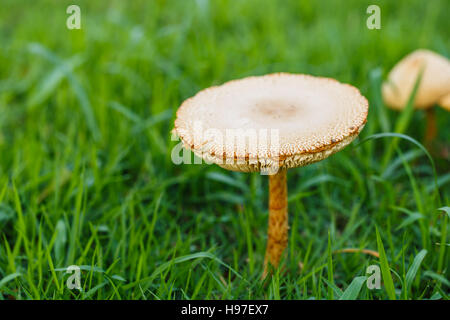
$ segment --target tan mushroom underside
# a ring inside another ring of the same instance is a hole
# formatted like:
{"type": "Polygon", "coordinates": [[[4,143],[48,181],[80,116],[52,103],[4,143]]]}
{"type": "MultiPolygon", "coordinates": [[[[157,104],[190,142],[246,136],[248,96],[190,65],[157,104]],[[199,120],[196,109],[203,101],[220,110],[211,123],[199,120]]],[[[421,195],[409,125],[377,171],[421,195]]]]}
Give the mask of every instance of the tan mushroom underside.
{"type": "Polygon", "coordinates": [[[411,53],[398,62],[390,72],[387,80],[382,87],[382,93],[384,102],[393,109],[401,110],[405,107],[411,94],[420,71],[423,70],[422,77],[415,97],[414,104],[415,108],[424,109],[431,107],[436,103],[446,94],[450,92],[450,62],[447,58],[428,50],[420,49],[411,53]]]}
{"type": "Polygon", "coordinates": [[[448,111],[450,111],[450,91],[449,93],[439,100],[438,104],[443,108],[447,110],[448,111]]]}
{"type": "Polygon", "coordinates": [[[197,156],[230,170],[247,172],[260,171],[273,166],[288,168],[302,166],[319,161],[340,150],[351,142],[359,133],[365,124],[368,111],[368,102],[355,87],[327,78],[322,78],[299,74],[278,73],[257,77],[252,77],[231,81],[219,86],[206,89],[184,102],[178,110],[175,125],[175,131],[183,142],[185,147],[191,149],[197,156]],[[267,130],[266,145],[251,146],[252,132],[256,132],[258,138],[263,130],[267,130]],[[277,132],[278,139],[271,137],[272,132],[277,132]]]}
{"type": "Polygon", "coordinates": [[[285,158],[280,157],[276,160],[272,158],[263,159],[253,163],[248,163],[250,161],[236,160],[231,163],[226,163],[226,159],[215,158],[207,153],[202,153],[193,148],[193,150],[196,155],[203,158],[207,161],[217,164],[221,167],[228,170],[242,172],[259,172],[265,170],[269,171],[272,168],[278,164],[280,168],[292,168],[305,166],[322,160],[327,158],[333,154],[339,151],[352,142],[357,136],[364,126],[362,124],[355,133],[346,137],[340,141],[323,149],[324,150],[308,153],[302,153],[285,156],[285,158]]]}

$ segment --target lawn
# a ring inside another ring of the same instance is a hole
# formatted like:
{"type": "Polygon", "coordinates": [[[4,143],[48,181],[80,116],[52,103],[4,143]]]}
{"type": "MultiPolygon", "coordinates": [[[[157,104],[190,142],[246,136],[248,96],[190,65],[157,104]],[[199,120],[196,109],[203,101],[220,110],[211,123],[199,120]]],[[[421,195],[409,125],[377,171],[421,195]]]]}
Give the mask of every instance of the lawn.
{"type": "Polygon", "coordinates": [[[427,48],[450,57],[449,1],[299,1],[241,0],[105,1],[2,0],[0,24],[0,299],[335,299],[342,298],[375,299],[448,299],[450,293],[448,240],[450,207],[450,114],[437,107],[438,133],[433,150],[422,147],[425,119],[424,112],[395,112],[382,105],[380,86],[392,66],[406,54],[418,48],[427,48]],[[171,159],[172,149],[179,143],[170,137],[176,111],[181,102],[201,89],[233,79],[281,71],[331,77],[357,87],[370,102],[368,121],[359,138],[341,152],[321,162],[288,172],[290,234],[288,251],[280,269],[263,282],[261,278],[267,234],[267,176],[229,172],[214,165],[175,165],[171,159]],[[368,266],[381,266],[382,278],[381,289],[370,289],[362,283],[368,266]],[[81,30],[66,29],[67,6],[74,3],[81,7],[81,30]],[[377,3],[381,9],[381,30],[366,28],[367,6],[377,3]],[[69,265],[81,266],[81,291],[65,286],[69,276],[65,271],[69,265]],[[350,248],[374,250],[379,256],[362,252],[341,252],[350,248]]]}

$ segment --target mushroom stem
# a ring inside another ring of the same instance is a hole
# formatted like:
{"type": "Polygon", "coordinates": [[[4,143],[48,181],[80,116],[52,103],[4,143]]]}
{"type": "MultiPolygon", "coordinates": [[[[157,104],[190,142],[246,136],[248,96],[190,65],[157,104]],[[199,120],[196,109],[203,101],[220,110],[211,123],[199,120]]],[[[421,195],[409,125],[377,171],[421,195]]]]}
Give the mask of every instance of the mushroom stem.
{"type": "Polygon", "coordinates": [[[269,176],[269,213],[268,234],[268,238],[266,250],[266,254],[264,264],[264,271],[263,278],[267,275],[269,264],[276,268],[278,267],[282,254],[287,246],[288,240],[288,227],[287,198],[287,180],[286,169],[280,169],[277,173],[269,176]]]}
{"type": "Polygon", "coordinates": [[[429,147],[431,143],[434,139],[435,138],[437,133],[436,122],[435,112],[433,107],[429,107],[431,108],[426,109],[426,126],[425,141],[425,145],[429,147]]]}

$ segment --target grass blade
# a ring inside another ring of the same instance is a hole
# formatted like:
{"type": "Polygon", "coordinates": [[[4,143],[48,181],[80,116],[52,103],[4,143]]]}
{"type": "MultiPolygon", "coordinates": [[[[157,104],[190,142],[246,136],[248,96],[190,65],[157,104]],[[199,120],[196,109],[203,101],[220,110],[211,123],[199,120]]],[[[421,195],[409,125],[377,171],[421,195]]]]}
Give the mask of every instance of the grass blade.
{"type": "MultiPolygon", "coordinates": [[[[333,268],[332,251],[331,247],[331,243],[330,232],[328,232],[328,276],[328,280],[330,284],[334,285],[333,268]]],[[[328,298],[329,300],[333,300],[334,299],[333,294],[333,288],[330,286],[329,285],[328,292],[328,298]]]]}
{"type": "MultiPolygon", "coordinates": [[[[414,86],[407,103],[400,116],[396,123],[394,130],[397,133],[402,134],[406,129],[409,124],[410,120],[411,120],[414,109],[414,101],[417,91],[419,87],[423,72],[423,70],[421,70],[418,75],[415,82],[414,86]]],[[[382,168],[385,169],[398,145],[398,139],[393,139],[389,145],[384,155],[382,163],[382,168]]]]}
{"type": "Polygon", "coordinates": [[[356,300],[361,290],[364,283],[366,282],[367,278],[366,276],[360,276],[353,279],[353,280],[347,288],[343,293],[339,299],[340,300],[356,300]]]}
{"type": "Polygon", "coordinates": [[[408,270],[408,271],[405,278],[405,288],[406,294],[407,294],[410,288],[419,269],[421,264],[427,253],[427,250],[421,250],[416,256],[413,261],[413,262],[408,270]]]}
{"type": "Polygon", "coordinates": [[[22,276],[22,274],[20,273],[12,273],[14,274],[10,274],[5,277],[1,280],[0,281],[0,288],[1,288],[7,283],[10,281],[11,281],[20,276],[22,276]]]}
{"type": "Polygon", "coordinates": [[[378,251],[380,256],[380,261],[382,276],[386,291],[390,300],[396,300],[395,289],[393,282],[392,276],[390,272],[389,264],[387,259],[382,241],[377,227],[376,229],[376,234],[378,251]]]}

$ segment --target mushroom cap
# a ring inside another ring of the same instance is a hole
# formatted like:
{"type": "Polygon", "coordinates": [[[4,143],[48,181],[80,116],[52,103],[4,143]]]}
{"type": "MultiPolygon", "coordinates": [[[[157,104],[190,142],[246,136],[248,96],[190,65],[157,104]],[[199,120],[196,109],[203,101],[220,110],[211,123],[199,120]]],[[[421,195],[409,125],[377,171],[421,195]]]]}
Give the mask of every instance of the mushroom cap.
{"type": "Polygon", "coordinates": [[[195,154],[209,162],[215,163],[226,169],[245,172],[263,171],[272,168],[289,168],[303,166],[324,159],[348,145],[360,132],[366,122],[368,111],[368,102],[355,87],[332,79],[299,74],[277,73],[230,81],[222,85],[205,89],[183,102],[177,112],[174,130],[182,141],[185,148],[191,149],[195,154]]]}
{"type": "Polygon", "coordinates": [[[412,92],[417,78],[421,70],[423,69],[422,77],[414,101],[414,107],[418,109],[425,109],[432,106],[444,95],[450,92],[450,61],[446,58],[429,50],[419,49],[409,54],[396,64],[389,74],[388,79],[382,86],[382,93],[384,102],[393,109],[400,110],[405,107],[412,92]]]}
{"type": "Polygon", "coordinates": [[[443,108],[448,111],[450,111],[450,92],[447,94],[439,100],[438,104],[443,108]]]}

